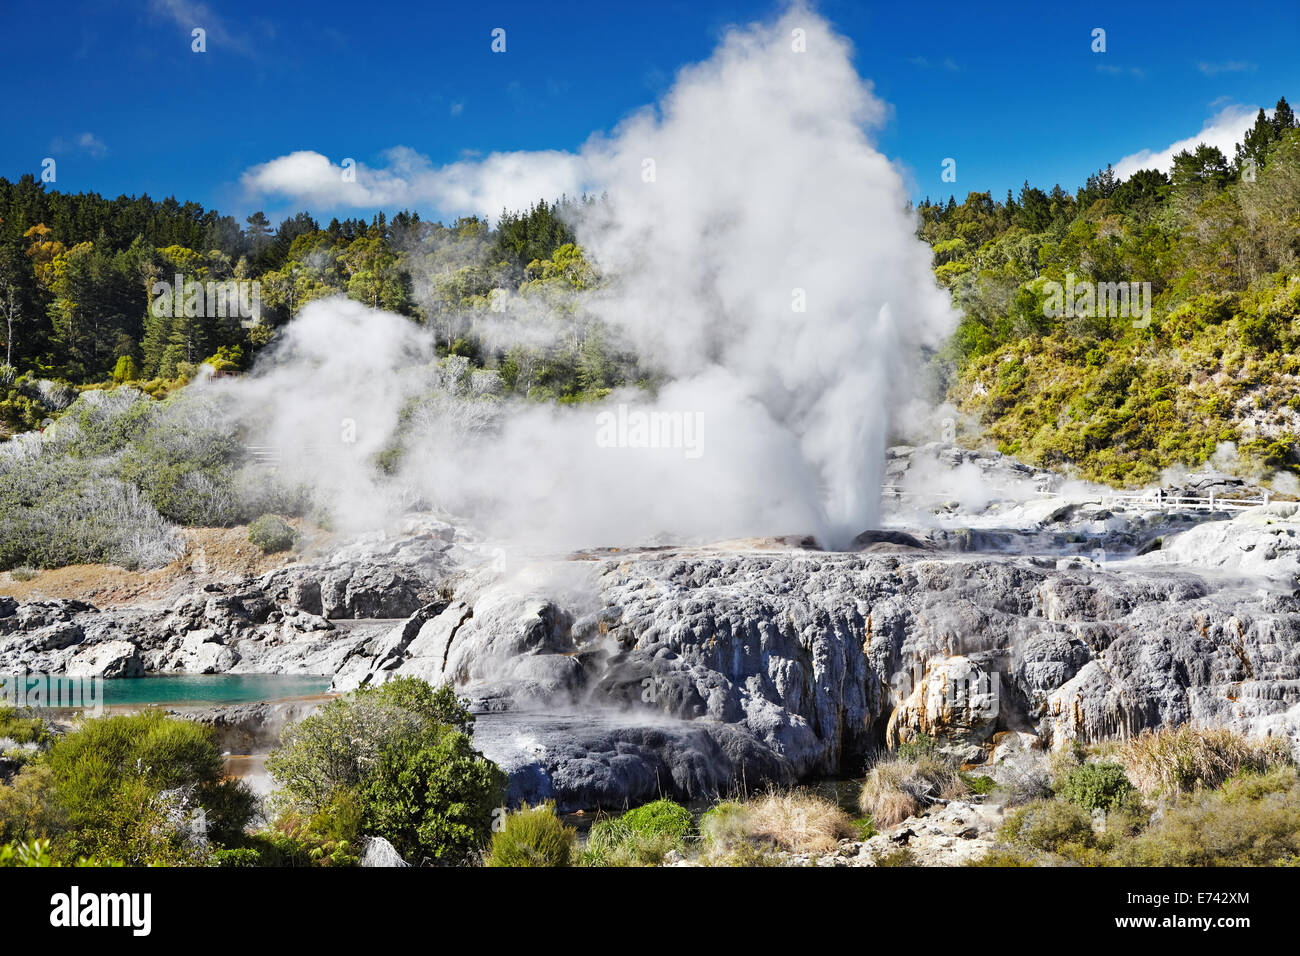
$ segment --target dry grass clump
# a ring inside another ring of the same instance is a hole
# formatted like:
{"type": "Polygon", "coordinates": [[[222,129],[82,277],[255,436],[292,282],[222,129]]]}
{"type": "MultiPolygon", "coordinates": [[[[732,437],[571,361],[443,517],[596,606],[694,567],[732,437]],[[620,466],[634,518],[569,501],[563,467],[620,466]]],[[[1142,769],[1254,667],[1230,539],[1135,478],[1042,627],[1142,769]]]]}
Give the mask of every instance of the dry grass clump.
{"type": "Polygon", "coordinates": [[[1185,725],[1144,732],[1121,747],[1116,755],[1125,768],[1131,781],[1144,793],[1186,793],[1201,789],[1216,789],[1228,778],[1243,772],[1265,773],[1272,769],[1293,763],[1287,742],[1279,738],[1251,738],[1225,728],[1203,729],[1185,725]]]}
{"type": "Polygon", "coordinates": [[[746,828],[752,838],[773,843],[792,853],[825,853],[836,849],[839,839],[857,837],[859,830],[849,815],[835,804],[804,791],[797,790],[785,793],[768,793],[746,804],[746,828]]]}
{"type": "Polygon", "coordinates": [[[930,755],[922,755],[913,760],[889,759],[877,763],[866,780],[859,799],[860,807],[878,826],[891,827],[918,813],[939,799],[955,799],[968,791],[957,770],[940,758],[930,755]]]}

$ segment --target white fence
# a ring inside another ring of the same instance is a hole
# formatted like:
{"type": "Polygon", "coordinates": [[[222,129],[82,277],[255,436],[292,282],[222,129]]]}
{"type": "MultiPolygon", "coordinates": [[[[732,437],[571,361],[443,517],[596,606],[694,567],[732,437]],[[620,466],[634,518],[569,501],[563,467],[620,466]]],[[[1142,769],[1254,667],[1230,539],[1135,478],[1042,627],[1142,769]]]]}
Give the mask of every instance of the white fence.
{"type": "MultiPolygon", "coordinates": [[[[1160,492],[1133,493],[1103,492],[1095,496],[1070,496],[1082,502],[1094,501],[1106,507],[1128,507],[1169,512],[1192,511],[1220,512],[1225,511],[1238,511],[1269,504],[1272,496],[1266,491],[1260,498],[1227,498],[1210,493],[1207,497],[1175,496],[1160,492]]],[[[912,492],[895,485],[882,485],[882,497],[895,499],[952,500],[955,496],[932,492],[912,492]]],[[[1006,495],[1005,500],[1023,500],[1025,493],[1006,489],[989,489],[990,496],[1006,495]]],[[[1033,495],[1038,499],[1063,497],[1059,492],[1035,491],[1033,495]]]]}

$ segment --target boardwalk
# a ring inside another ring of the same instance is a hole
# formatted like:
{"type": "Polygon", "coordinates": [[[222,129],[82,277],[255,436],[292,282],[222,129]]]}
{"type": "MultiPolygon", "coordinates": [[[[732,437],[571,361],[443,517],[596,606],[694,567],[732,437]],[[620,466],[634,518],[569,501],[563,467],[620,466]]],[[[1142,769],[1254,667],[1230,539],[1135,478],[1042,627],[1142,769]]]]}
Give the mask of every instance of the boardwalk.
{"type": "MultiPolygon", "coordinates": [[[[1258,498],[1226,498],[1212,493],[1205,497],[1176,496],[1160,491],[1138,493],[1100,492],[1095,495],[1065,495],[1048,491],[1035,491],[1031,500],[1067,499],[1083,503],[1094,502],[1106,507],[1149,511],[1157,510],[1169,513],[1194,512],[1224,512],[1241,511],[1269,504],[1272,499],[1268,491],[1258,498]]],[[[896,485],[884,485],[881,496],[888,500],[946,501],[953,500],[956,496],[939,493],[907,491],[896,485]]],[[[988,489],[991,496],[1006,495],[1005,500],[1021,500],[1024,493],[1005,489],[988,489]]]]}

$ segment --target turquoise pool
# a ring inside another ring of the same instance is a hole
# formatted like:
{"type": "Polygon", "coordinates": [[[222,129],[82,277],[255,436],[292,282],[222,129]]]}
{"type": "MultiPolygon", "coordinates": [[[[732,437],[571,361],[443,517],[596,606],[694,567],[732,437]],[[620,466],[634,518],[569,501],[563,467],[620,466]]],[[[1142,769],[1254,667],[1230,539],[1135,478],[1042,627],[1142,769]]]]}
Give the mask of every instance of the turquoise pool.
{"type": "Polygon", "coordinates": [[[135,678],[106,679],[101,682],[104,705],[112,706],[135,705],[233,704],[321,694],[327,691],[331,681],[330,677],[244,674],[239,675],[223,674],[219,675],[164,675],[135,678]]]}

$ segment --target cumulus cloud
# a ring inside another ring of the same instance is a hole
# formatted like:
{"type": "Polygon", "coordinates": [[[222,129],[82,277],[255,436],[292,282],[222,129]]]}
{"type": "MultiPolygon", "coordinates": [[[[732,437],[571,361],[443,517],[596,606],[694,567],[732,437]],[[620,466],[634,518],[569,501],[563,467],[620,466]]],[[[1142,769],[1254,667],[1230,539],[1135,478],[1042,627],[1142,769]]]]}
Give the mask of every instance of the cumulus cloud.
{"type": "Polygon", "coordinates": [[[291,199],[302,204],[324,208],[355,208],[432,206],[444,215],[495,215],[503,209],[525,208],[539,199],[581,194],[584,183],[583,161],[577,156],[563,151],[498,152],[437,167],[428,157],[402,145],[383,152],[383,165],[372,166],[341,156],[337,164],[321,153],[309,150],[296,151],[250,168],[241,176],[241,184],[250,195],[291,199]]]}
{"type": "Polygon", "coordinates": [[[1194,150],[1198,144],[1204,143],[1219,148],[1230,160],[1234,154],[1234,148],[1254,122],[1259,108],[1236,105],[1228,105],[1206,120],[1198,134],[1178,140],[1166,147],[1157,149],[1143,149],[1122,158],[1113,167],[1118,178],[1125,178],[1142,169],[1158,169],[1168,173],[1172,168],[1174,155],[1186,150],[1194,150]]]}

